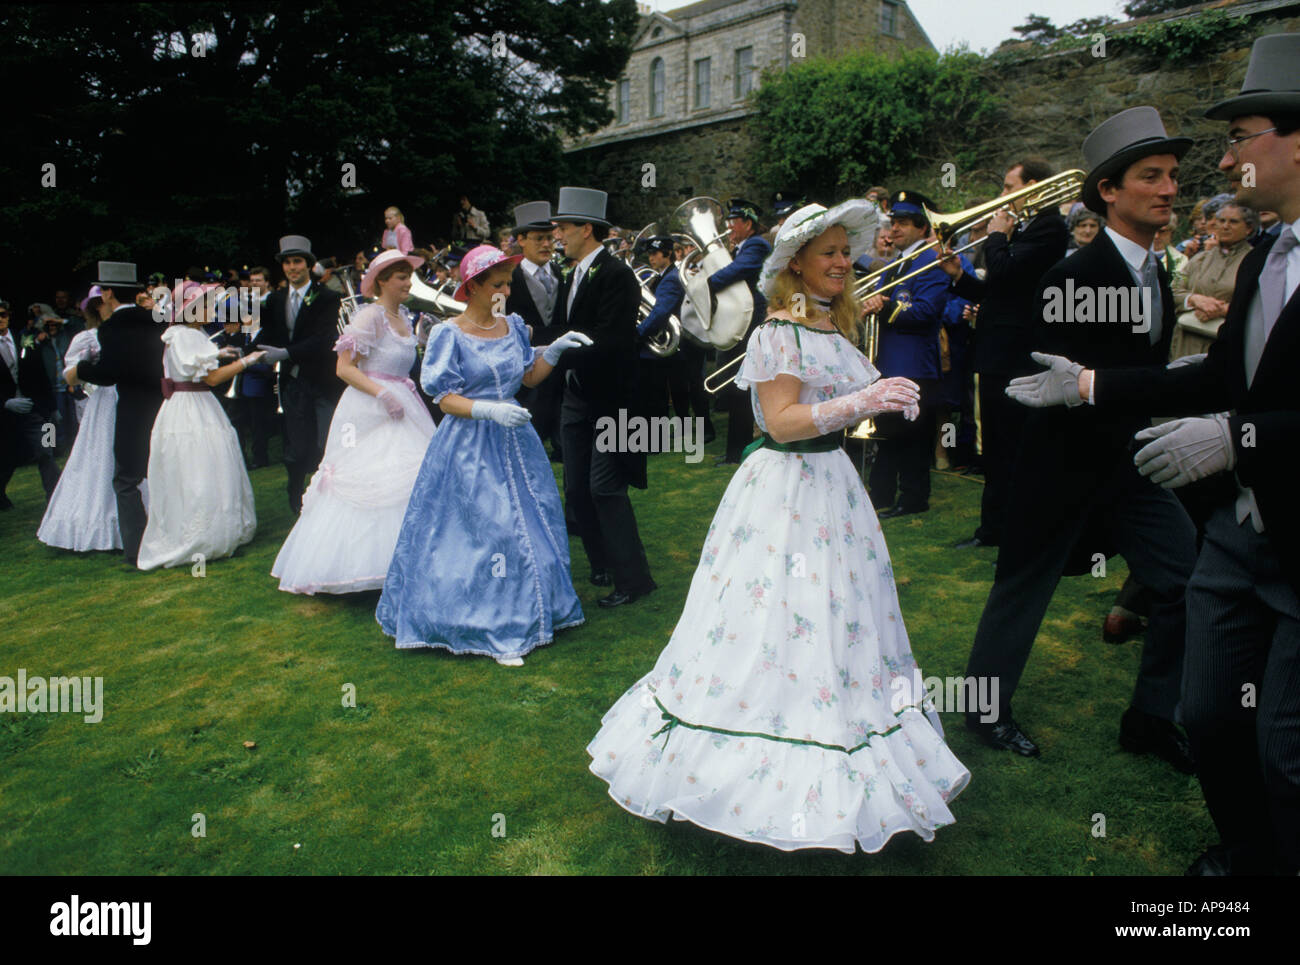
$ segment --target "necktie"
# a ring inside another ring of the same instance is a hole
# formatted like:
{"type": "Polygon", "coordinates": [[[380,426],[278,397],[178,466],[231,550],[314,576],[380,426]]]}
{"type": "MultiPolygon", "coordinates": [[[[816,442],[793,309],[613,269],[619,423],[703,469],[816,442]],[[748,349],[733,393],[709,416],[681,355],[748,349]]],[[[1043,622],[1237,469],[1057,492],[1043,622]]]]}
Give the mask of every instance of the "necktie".
{"type": "Polygon", "coordinates": [[[301,307],[301,297],[298,291],[296,290],[292,292],[288,322],[288,328],[291,338],[294,331],[296,320],[301,307]]]}
{"type": "Polygon", "coordinates": [[[17,374],[15,354],[10,336],[6,334],[5,336],[0,336],[0,356],[2,356],[6,366],[17,381],[17,374]]]}
{"type": "Polygon", "coordinates": [[[1245,342],[1245,358],[1248,387],[1252,382],[1269,335],[1286,301],[1286,281],[1288,254],[1297,245],[1297,238],[1288,225],[1280,234],[1270,251],[1258,282],[1259,289],[1257,298],[1253,300],[1247,323],[1245,342]]]}
{"type": "Polygon", "coordinates": [[[555,285],[554,280],[550,272],[549,266],[544,265],[535,273],[539,282],[549,296],[553,294],[555,285]]]}
{"type": "Polygon", "coordinates": [[[575,267],[572,277],[572,281],[571,288],[567,302],[567,310],[570,314],[576,297],[576,293],[578,289],[581,276],[579,269],[575,267]]]}
{"type": "Polygon", "coordinates": [[[1162,331],[1163,305],[1157,267],[1158,262],[1154,253],[1150,253],[1144,264],[1143,275],[1143,285],[1151,291],[1150,307],[1151,311],[1150,325],[1148,333],[1150,344],[1156,344],[1160,339],[1162,331]]]}

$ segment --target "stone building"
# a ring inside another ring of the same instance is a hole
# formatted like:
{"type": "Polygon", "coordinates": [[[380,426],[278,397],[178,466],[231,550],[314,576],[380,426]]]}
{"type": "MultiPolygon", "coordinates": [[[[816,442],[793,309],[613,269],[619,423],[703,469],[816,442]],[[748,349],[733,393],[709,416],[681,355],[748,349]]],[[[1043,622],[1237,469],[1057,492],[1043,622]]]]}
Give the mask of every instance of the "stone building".
{"type": "Polygon", "coordinates": [[[804,57],[833,56],[864,47],[890,51],[934,47],[904,1],[898,0],[704,0],[663,13],[644,11],[628,63],[610,93],[615,119],[608,126],[566,145],[571,167],[589,184],[611,192],[610,215],[624,225],[638,225],[669,214],[676,204],[694,195],[753,194],[748,158],[755,149],[744,124],[752,110],[747,99],[765,69],[783,70],[804,57]]]}

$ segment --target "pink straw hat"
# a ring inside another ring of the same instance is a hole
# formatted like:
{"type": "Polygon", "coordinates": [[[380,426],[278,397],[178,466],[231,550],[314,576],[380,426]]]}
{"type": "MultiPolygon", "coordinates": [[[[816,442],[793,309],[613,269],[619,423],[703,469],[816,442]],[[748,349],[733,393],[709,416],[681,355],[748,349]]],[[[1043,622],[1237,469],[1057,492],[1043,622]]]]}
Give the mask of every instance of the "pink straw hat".
{"type": "Polygon", "coordinates": [[[469,300],[467,285],[478,276],[501,264],[515,265],[523,259],[524,255],[508,256],[497,247],[485,243],[470,250],[460,262],[460,273],[462,281],[453,296],[457,301],[465,302],[469,300]]]}
{"type": "Polygon", "coordinates": [[[360,285],[360,294],[365,297],[373,297],[375,281],[379,273],[397,261],[406,261],[411,267],[413,271],[424,263],[424,259],[413,255],[405,255],[397,249],[388,249],[375,257],[370,263],[362,278],[360,285]]]}

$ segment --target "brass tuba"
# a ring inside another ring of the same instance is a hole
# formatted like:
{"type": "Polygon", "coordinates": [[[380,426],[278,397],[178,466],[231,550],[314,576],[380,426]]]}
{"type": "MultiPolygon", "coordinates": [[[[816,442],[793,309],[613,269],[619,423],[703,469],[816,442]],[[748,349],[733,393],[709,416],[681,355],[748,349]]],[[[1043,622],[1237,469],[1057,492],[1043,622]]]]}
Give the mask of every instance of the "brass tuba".
{"type": "MultiPolygon", "coordinates": [[[[646,346],[657,358],[669,358],[678,351],[682,332],[681,323],[677,317],[670,315],[664,330],[648,337],[646,346]]],[[[641,296],[637,317],[638,325],[648,317],[655,304],[655,298],[648,285],[654,278],[658,277],[658,273],[648,265],[633,263],[632,268],[641,289],[641,296]]],[[[631,249],[634,260],[644,241],[657,235],[665,234],[658,222],[652,222],[639,232],[633,242],[631,249]]]]}

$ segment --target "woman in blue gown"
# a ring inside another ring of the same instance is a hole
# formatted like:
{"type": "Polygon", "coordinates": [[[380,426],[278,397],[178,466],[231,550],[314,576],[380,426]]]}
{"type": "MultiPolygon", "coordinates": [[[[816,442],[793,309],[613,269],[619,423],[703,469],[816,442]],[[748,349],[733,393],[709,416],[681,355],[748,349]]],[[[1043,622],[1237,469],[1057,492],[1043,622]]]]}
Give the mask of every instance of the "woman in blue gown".
{"type": "Polygon", "coordinates": [[[420,374],[423,387],[446,414],[429,447],[411,495],[375,617],[398,648],[441,647],[454,652],[489,655],[505,666],[520,666],[524,655],[553,639],[555,631],[583,623],[584,616],[570,578],[568,539],[563,512],[551,465],[527,411],[512,400],[522,385],[533,386],[547,377],[565,349],[590,342],[585,335],[570,331],[542,350],[531,347],[527,328],[517,314],[505,317],[493,311],[509,295],[511,274],[519,256],[507,257],[499,249],[483,244],[466,255],[461,264],[462,282],[454,297],[468,303],[464,314],[433,327],[420,374]]]}

